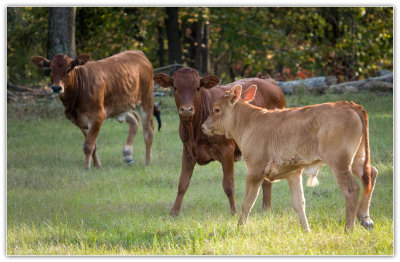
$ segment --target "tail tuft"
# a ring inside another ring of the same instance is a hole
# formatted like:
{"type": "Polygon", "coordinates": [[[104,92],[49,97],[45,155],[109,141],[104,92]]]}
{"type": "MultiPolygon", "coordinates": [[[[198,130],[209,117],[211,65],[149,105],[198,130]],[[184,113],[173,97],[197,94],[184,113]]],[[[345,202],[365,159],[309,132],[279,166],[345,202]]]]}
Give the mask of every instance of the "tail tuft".
{"type": "Polygon", "coordinates": [[[158,125],[158,131],[160,131],[162,125],[161,120],[161,111],[156,104],[154,104],[153,113],[153,114],[156,118],[158,125]]]}

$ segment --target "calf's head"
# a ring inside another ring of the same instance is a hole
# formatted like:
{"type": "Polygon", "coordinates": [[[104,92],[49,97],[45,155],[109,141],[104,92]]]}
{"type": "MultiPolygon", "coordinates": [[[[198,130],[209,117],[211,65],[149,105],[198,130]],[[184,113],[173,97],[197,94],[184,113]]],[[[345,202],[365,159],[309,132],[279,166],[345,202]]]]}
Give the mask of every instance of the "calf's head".
{"type": "Polygon", "coordinates": [[[154,76],[154,80],[161,86],[165,88],[172,87],[174,88],[174,95],[176,104],[181,120],[188,121],[192,119],[195,114],[195,110],[199,108],[201,101],[201,97],[200,95],[202,87],[208,89],[213,87],[219,83],[219,78],[213,75],[209,75],[201,78],[196,70],[188,67],[177,70],[172,77],[164,73],[159,73],[154,76]]]}
{"type": "Polygon", "coordinates": [[[242,85],[237,85],[232,87],[230,91],[226,91],[225,95],[216,101],[213,105],[211,113],[207,119],[202,126],[202,129],[204,133],[210,136],[217,134],[218,135],[224,135],[231,138],[227,131],[228,129],[234,127],[229,123],[235,123],[232,121],[233,113],[235,106],[239,103],[247,103],[251,102],[254,98],[256,93],[257,88],[256,84],[251,86],[242,94],[242,85]]]}
{"type": "Polygon", "coordinates": [[[34,64],[40,68],[50,68],[51,72],[51,79],[52,89],[54,93],[62,94],[69,79],[69,75],[72,69],[76,66],[85,64],[91,57],[87,54],[80,54],[77,58],[73,59],[66,55],[60,54],[56,54],[50,61],[44,57],[40,56],[35,56],[30,59],[34,64]]]}

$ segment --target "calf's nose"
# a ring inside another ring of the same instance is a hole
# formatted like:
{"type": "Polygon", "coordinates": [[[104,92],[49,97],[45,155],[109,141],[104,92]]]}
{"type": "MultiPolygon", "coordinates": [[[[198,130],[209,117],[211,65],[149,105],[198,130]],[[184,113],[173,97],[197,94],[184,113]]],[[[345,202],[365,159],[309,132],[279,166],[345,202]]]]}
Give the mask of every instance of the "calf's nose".
{"type": "Polygon", "coordinates": [[[54,93],[59,93],[61,90],[62,89],[61,86],[52,86],[52,89],[54,93]]]}
{"type": "Polygon", "coordinates": [[[179,114],[181,114],[183,116],[192,116],[194,114],[194,110],[193,106],[189,105],[182,105],[179,110],[179,114]]]}

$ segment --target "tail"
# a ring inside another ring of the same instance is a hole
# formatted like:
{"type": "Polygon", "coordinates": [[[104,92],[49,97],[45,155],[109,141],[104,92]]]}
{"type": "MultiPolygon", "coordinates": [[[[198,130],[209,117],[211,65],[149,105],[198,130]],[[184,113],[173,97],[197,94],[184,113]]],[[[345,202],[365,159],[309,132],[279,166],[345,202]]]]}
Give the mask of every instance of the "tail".
{"type": "Polygon", "coordinates": [[[352,101],[351,103],[353,107],[359,116],[362,123],[362,131],[365,144],[364,143],[365,155],[365,160],[363,169],[363,173],[362,180],[364,190],[368,195],[371,191],[371,173],[370,158],[369,137],[368,117],[367,113],[363,108],[361,105],[357,105],[352,101]]]}
{"type": "Polygon", "coordinates": [[[153,113],[154,116],[156,117],[158,125],[158,131],[160,131],[162,125],[161,120],[161,116],[160,118],[161,112],[161,110],[156,106],[158,105],[154,104],[153,113]]]}

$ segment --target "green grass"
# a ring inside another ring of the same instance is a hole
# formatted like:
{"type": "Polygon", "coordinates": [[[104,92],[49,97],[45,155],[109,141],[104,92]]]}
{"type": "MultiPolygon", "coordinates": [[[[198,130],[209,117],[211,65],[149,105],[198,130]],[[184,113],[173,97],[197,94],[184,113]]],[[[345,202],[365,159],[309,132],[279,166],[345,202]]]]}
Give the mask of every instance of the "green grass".
{"type": "MultiPolygon", "coordinates": [[[[178,119],[175,106],[172,98],[162,98],[162,132],[155,132],[151,166],[144,166],[144,143],[141,128],[135,140],[134,147],[135,166],[130,167],[123,164],[121,151],[127,134],[127,125],[108,119],[103,125],[98,139],[99,155],[103,165],[102,169],[84,170],[83,137],[81,132],[64,117],[61,103],[57,100],[47,104],[7,105],[7,255],[104,255],[108,254],[129,255],[393,255],[393,97],[365,93],[354,94],[315,96],[287,96],[289,106],[312,104],[329,101],[352,100],[363,105],[369,113],[370,125],[370,139],[372,163],[379,171],[370,211],[375,227],[374,232],[368,232],[357,223],[354,231],[350,234],[344,233],[345,214],[344,199],[329,169],[325,166],[319,174],[320,186],[311,188],[305,186],[306,210],[312,233],[303,233],[299,224],[297,215],[291,206],[289,188],[285,181],[275,183],[273,187],[271,212],[263,213],[259,196],[245,227],[238,229],[236,225],[238,218],[229,214],[229,204],[222,187],[222,169],[217,161],[205,166],[196,166],[189,188],[185,196],[180,216],[175,219],[169,219],[169,212],[175,200],[180,172],[182,146],[178,133],[178,119]]],[[[235,164],[235,197],[240,211],[245,188],[245,166],[243,161],[235,164]]]]}

